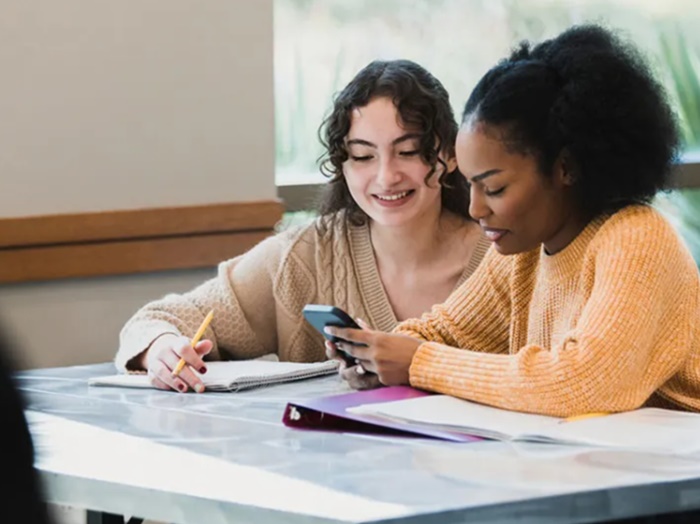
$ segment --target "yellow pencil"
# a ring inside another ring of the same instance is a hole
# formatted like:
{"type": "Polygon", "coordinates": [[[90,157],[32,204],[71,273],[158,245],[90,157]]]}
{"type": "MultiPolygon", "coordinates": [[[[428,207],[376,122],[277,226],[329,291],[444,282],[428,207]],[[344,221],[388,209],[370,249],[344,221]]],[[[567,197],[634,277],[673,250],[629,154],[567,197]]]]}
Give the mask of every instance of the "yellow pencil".
{"type": "MultiPolygon", "coordinates": [[[[194,349],[194,347],[200,340],[211,321],[213,317],[214,312],[212,309],[207,315],[203,321],[195,335],[191,341],[191,345],[194,349]]],[[[177,377],[180,373],[186,364],[185,360],[181,358],[175,368],[172,372],[172,376],[177,377]]]]}
{"type": "Polygon", "coordinates": [[[571,422],[583,420],[596,417],[600,417],[608,415],[610,413],[600,412],[594,412],[578,415],[572,416],[563,420],[566,422],[571,422]]]}

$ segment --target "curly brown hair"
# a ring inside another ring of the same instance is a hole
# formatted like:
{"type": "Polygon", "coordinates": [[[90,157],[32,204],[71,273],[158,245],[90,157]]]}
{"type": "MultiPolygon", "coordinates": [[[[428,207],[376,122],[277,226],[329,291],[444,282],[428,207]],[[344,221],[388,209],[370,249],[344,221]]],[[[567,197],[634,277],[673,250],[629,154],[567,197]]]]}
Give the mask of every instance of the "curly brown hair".
{"type": "Polygon", "coordinates": [[[416,127],[420,133],[419,148],[420,156],[431,168],[425,179],[426,185],[435,173],[439,163],[444,168],[437,182],[442,186],[441,201],[443,208],[468,219],[469,187],[459,170],[448,172],[446,163],[440,158],[440,152],[450,157],[454,156],[455,142],[458,128],[446,89],[436,78],[421,66],[409,60],[393,60],[389,61],[373,61],[361,70],[335,98],[332,112],[322,123],[317,134],[326,151],[319,159],[320,172],[330,179],[324,188],[318,208],[322,216],[345,210],[348,218],[355,225],[365,224],[368,217],[355,201],[350,193],[343,171],[343,164],[349,157],[344,141],[351,127],[351,114],[354,109],[366,106],[373,98],[386,97],[392,100],[404,126],[416,127]]]}

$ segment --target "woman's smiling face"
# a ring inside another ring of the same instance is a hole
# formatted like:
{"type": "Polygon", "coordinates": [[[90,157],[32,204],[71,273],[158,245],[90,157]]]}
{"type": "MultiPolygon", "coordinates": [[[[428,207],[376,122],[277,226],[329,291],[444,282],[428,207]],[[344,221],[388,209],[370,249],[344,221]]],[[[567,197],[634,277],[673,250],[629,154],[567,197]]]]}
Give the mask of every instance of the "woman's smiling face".
{"type": "MultiPolygon", "coordinates": [[[[427,215],[439,215],[441,208],[441,187],[437,181],[444,168],[439,162],[427,185],[425,180],[432,167],[421,158],[419,142],[421,137],[420,130],[405,128],[391,98],[381,97],[372,100],[365,106],[354,109],[351,116],[351,126],[345,141],[345,146],[348,152],[348,159],[343,165],[343,171],[350,193],[359,206],[373,221],[386,226],[400,226],[409,225],[427,215]]],[[[456,167],[455,159],[446,162],[450,171],[456,167]]]]}

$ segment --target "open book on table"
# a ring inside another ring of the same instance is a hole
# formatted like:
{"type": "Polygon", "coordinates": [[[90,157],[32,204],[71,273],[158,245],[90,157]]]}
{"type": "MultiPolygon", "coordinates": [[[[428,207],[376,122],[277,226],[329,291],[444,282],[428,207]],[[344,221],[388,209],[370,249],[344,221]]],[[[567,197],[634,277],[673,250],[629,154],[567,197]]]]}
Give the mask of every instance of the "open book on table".
{"type": "MultiPolygon", "coordinates": [[[[193,370],[202,380],[207,391],[239,391],[259,387],[307,379],[336,373],[338,365],[337,361],[330,361],[315,363],[302,363],[280,362],[256,359],[252,360],[216,362],[207,362],[207,372],[201,375],[193,370]]],[[[107,386],[141,388],[153,388],[148,377],[145,373],[123,373],[112,375],[89,378],[88,384],[92,386],[107,386]]]]}
{"type": "Polygon", "coordinates": [[[654,408],[644,408],[628,412],[570,420],[503,410],[443,395],[429,395],[390,402],[357,405],[346,409],[349,413],[405,425],[432,428],[436,430],[462,433],[499,440],[528,441],[624,448],[663,453],[691,453],[700,451],[700,414],[654,408]]]}

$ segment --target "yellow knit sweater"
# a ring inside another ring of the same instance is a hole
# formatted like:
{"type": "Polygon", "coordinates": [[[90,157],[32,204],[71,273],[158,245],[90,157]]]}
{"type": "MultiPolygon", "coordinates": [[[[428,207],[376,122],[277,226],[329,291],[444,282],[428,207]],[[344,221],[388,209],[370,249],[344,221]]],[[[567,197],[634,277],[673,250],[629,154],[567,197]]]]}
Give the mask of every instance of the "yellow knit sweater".
{"type": "Polygon", "coordinates": [[[415,387],[451,395],[506,409],[564,417],[598,411],[614,412],[630,410],[647,404],[700,411],[700,286],[697,266],[670,224],[659,213],[647,206],[629,206],[614,214],[596,218],[562,252],[549,256],[541,249],[506,257],[491,249],[476,272],[443,303],[421,317],[397,325],[396,332],[426,340],[415,354],[410,369],[410,383],[415,387]]]}

